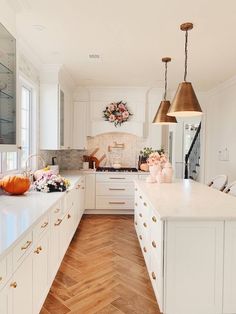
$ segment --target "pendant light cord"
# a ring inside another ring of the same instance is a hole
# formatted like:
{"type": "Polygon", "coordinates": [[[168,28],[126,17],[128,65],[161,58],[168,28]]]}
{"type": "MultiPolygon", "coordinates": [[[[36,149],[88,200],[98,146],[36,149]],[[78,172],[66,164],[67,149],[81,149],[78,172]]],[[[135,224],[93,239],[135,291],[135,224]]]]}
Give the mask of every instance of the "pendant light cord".
{"type": "Polygon", "coordinates": [[[188,30],[186,30],[185,37],[185,62],[184,77],[184,82],[186,82],[187,74],[187,69],[188,53],[188,46],[187,48],[188,44],[188,30]]]}
{"type": "Polygon", "coordinates": [[[166,100],[167,92],[167,62],[165,62],[165,87],[164,96],[164,100],[166,100]]]}

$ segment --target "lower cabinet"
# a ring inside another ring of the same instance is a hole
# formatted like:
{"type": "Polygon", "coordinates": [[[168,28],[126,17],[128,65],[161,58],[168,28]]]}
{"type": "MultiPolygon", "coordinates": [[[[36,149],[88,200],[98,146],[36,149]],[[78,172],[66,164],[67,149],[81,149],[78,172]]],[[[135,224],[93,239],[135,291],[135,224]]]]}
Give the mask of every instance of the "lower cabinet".
{"type": "Polygon", "coordinates": [[[38,223],[28,231],[24,238],[15,246],[9,254],[0,261],[0,314],[37,314],[39,313],[62,260],[79,223],[84,211],[84,196],[85,192],[84,185],[84,179],[81,178],[76,186],[69,191],[38,223]]]}
{"type": "Polygon", "coordinates": [[[33,256],[33,297],[34,313],[38,313],[39,312],[41,308],[45,298],[48,292],[49,278],[48,279],[49,269],[49,231],[47,231],[40,240],[39,240],[37,245],[36,245],[32,254],[33,256]]]}
{"type": "Polygon", "coordinates": [[[32,314],[33,310],[33,293],[32,284],[33,280],[32,254],[30,254],[22,263],[14,274],[10,283],[10,289],[12,289],[12,309],[14,314],[32,314]]]}

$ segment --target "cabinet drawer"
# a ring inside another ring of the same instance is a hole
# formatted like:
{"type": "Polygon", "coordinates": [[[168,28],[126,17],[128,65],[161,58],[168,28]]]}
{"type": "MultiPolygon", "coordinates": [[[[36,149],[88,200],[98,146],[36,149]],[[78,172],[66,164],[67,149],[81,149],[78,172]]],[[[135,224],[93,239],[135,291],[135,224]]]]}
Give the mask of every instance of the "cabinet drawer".
{"type": "Polygon", "coordinates": [[[132,182],[138,177],[135,175],[130,175],[119,173],[111,173],[109,174],[96,174],[96,182],[128,182],[132,182]]]}
{"type": "Polygon", "coordinates": [[[56,221],[57,221],[57,219],[63,215],[62,205],[61,202],[58,202],[53,208],[51,211],[51,219],[52,223],[56,221]]]}
{"type": "Polygon", "coordinates": [[[119,210],[126,209],[133,209],[134,207],[134,199],[130,197],[115,197],[101,196],[97,196],[96,199],[96,209],[121,209],[119,210]]]}
{"type": "Polygon", "coordinates": [[[20,260],[31,248],[33,240],[33,235],[31,230],[30,232],[28,232],[26,236],[17,244],[13,250],[13,261],[14,269],[20,261],[20,260]]]}
{"type": "Polygon", "coordinates": [[[131,183],[121,183],[105,182],[107,183],[101,182],[97,182],[96,187],[96,195],[118,195],[122,195],[133,196],[134,194],[134,184],[130,182],[131,183]]]}
{"type": "Polygon", "coordinates": [[[38,241],[36,240],[39,239],[39,238],[45,231],[49,229],[49,216],[47,215],[45,215],[36,226],[34,229],[33,234],[34,241],[38,241]]]}
{"type": "Polygon", "coordinates": [[[161,311],[163,310],[163,285],[162,266],[158,262],[152,255],[150,261],[149,275],[152,283],[153,289],[155,294],[161,311]]]}

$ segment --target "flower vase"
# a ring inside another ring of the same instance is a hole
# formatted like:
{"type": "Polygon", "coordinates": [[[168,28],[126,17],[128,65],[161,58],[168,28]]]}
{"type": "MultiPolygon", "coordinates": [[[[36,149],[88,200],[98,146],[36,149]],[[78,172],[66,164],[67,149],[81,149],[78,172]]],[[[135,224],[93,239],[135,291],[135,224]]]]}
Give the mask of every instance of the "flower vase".
{"type": "Polygon", "coordinates": [[[158,171],[158,172],[156,176],[156,182],[159,183],[163,183],[164,182],[164,178],[162,172],[162,170],[158,171]]]}
{"type": "Polygon", "coordinates": [[[173,173],[173,169],[171,163],[168,162],[166,163],[165,164],[162,171],[163,181],[163,182],[167,183],[171,183],[172,181],[173,173]]]}
{"type": "Polygon", "coordinates": [[[159,165],[154,165],[150,166],[152,165],[149,166],[150,176],[151,182],[155,183],[156,181],[156,177],[157,175],[161,170],[159,165]]]}

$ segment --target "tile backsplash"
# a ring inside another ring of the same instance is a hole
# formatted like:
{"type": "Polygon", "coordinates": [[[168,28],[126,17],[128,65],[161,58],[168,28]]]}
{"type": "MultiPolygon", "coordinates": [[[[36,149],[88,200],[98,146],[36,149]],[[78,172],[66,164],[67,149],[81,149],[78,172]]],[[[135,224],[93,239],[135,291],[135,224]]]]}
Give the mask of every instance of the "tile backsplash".
{"type": "Polygon", "coordinates": [[[123,167],[138,167],[138,158],[140,150],[144,147],[148,145],[145,139],[131,134],[123,133],[103,133],[105,134],[98,135],[94,137],[88,137],[88,141],[87,145],[88,149],[87,151],[73,150],[44,151],[39,152],[45,160],[47,164],[51,164],[53,156],[57,157],[57,162],[61,170],[82,169],[83,155],[91,153],[95,148],[99,148],[99,151],[95,155],[98,159],[104,154],[106,155],[106,159],[101,162],[101,166],[111,166],[114,160],[114,156],[119,156],[121,163],[123,167]],[[124,144],[124,149],[112,149],[110,153],[108,150],[108,145],[113,146],[115,141],[119,144],[124,144]]]}

